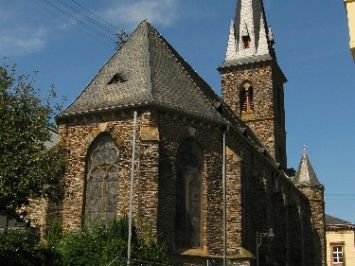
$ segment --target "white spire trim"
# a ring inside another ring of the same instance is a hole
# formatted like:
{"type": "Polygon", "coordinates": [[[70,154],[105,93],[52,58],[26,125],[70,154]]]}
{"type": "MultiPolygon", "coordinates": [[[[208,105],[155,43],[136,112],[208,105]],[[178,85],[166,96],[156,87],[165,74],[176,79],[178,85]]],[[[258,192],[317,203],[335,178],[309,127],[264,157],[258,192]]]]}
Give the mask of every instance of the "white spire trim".
{"type": "Polygon", "coordinates": [[[268,34],[267,23],[265,18],[265,14],[262,2],[262,0],[239,0],[237,7],[237,11],[235,20],[234,31],[235,29],[234,39],[236,43],[236,61],[249,58],[254,56],[258,56],[271,55],[272,51],[270,49],[270,43],[268,34]],[[242,39],[246,36],[250,36],[250,42],[248,47],[244,47],[242,39]]]}
{"type": "Polygon", "coordinates": [[[267,32],[266,31],[266,27],[264,18],[262,12],[260,15],[260,23],[259,40],[257,46],[257,55],[261,55],[268,54],[270,53],[269,49],[267,32]]]}
{"type": "Polygon", "coordinates": [[[227,49],[225,59],[225,61],[232,61],[237,59],[237,50],[235,34],[234,25],[233,19],[231,22],[229,34],[227,49]]]}

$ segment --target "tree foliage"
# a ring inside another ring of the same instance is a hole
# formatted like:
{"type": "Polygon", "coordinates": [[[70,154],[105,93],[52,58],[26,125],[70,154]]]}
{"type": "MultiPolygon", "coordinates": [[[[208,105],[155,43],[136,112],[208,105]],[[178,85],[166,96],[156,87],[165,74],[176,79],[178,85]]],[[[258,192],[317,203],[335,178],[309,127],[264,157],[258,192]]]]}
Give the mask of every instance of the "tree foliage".
{"type": "MultiPolygon", "coordinates": [[[[0,265],[13,266],[115,266],[126,265],[128,229],[128,221],[127,216],[119,219],[106,222],[101,221],[84,228],[69,232],[63,232],[59,221],[54,221],[49,230],[47,237],[47,242],[40,242],[38,233],[32,228],[27,228],[20,230],[9,230],[4,232],[0,232],[0,265]]],[[[145,229],[139,232],[133,226],[132,251],[132,266],[148,265],[153,266],[171,265],[168,260],[166,245],[159,244],[152,236],[150,232],[145,229]]]]}
{"type": "Polygon", "coordinates": [[[54,110],[51,106],[50,100],[53,99],[54,94],[52,92],[45,103],[40,99],[39,91],[35,89],[36,74],[31,76],[23,75],[17,75],[15,67],[0,66],[0,168],[0,213],[8,216],[15,215],[17,209],[28,203],[29,198],[34,198],[46,195],[50,192],[56,191],[52,187],[58,187],[58,177],[62,170],[62,157],[58,149],[52,149],[48,150],[45,145],[45,142],[50,140],[54,110]]]}
{"type": "Polygon", "coordinates": [[[48,266],[53,265],[54,257],[54,253],[52,249],[50,249],[43,245],[39,244],[39,236],[37,231],[32,228],[24,228],[20,230],[13,230],[0,233],[0,265],[13,266],[48,266]]]}
{"type": "MultiPolygon", "coordinates": [[[[99,222],[79,230],[62,234],[57,225],[53,225],[49,233],[48,245],[56,252],[56,260],[55,265],[76,266],[106,266],[110,264],[112,266],[126,265],[128,230],[128,221],[127,216],[123,218],[106,222],[99,222]]],[[[133,227],[132,248],[132,266],[139,265],[158,265],[168,263],[167,251],[164,245],[158,243],[149,232],[137,232],[137,228],[133,227]]]]}

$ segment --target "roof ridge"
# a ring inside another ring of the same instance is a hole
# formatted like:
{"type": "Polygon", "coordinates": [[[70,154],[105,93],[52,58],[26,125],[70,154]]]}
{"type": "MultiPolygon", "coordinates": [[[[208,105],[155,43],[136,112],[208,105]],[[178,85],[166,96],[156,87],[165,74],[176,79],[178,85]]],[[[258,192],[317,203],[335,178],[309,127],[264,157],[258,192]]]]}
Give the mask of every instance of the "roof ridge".
{"type": "MultiPolygon", "coordinates": [[[[216,109],[214,106],[211,97],[218,99],[220,102],[220,97],[216,94],[210,86],[183,57],[176,50],[165,38],[165,37],[161,35],[155,27],[148,23],[149,26],[153,33],[161,40],[163,45],[165,46],[167,50],[171,52],[176,62],[179,66],[180,70],[184,73],[199,90],[201,92],[201,96],[210,104],[211,108],[216,109]],[[197,80],[203,84],[197,84],[197,80]],[[194,76],[191,75],[194,74],[194,76]]],[[[215,111],[219,114],[220,113],[216,110],[215,111]]],[[[148,47],[151,49],[151,46],[148,47]]],[[[154,87],[151,89],[154,90],[154,87]]],[[[153,96],[154,98],[154,93],[153,96]]]]}
{"type": "Polygon", "coordinates": [[[154,32],[156,32],[155,28],[149,23],[147,19],[144,21],[146,22],[147,30],[147,38],[148,46],[147,44],[148,54],[148,68],[149,66],[148,72],[150,83],[150,88],[152,101],[153,103],[156,99],[157,100],[153,92],[154,88],[154,86],[152,86],[153,81],[152,70],[152,66],[151,47],[151,42],[149,34],[151,29],[154,32]]]}
{"type": "Polygon", "coordinates": [[[149,80],[150,82],[148,83],[150,94],[150,101],[154,102],[155,98],[153,93],[152,78],[152,73],[151,68],[152,70],[151,63],[151,48],[149,34],[149,29],[152,28],[154,29],[147,19],[146,19],[142,21],[140,25],[143,24],[145,25],[146,29],[145,36],[147,40],[147,44],[146,49],[148,49],[147,58],[147,69],[149,80]]]}

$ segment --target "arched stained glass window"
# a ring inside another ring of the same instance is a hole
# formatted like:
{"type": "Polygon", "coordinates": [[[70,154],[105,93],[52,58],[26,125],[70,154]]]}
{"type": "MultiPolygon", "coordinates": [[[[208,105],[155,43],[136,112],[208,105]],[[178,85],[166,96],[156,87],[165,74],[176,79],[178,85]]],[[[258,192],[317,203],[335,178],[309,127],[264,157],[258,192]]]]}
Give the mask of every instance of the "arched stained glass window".
{"type": "Polygon", "coordinates": [[[87,170],[86,191],[85,214],[85,222],[88,224],[99,219],[106,220],[115,218],[117,210],[117,200],[118,178],[118,166],[119,152],[113,140],[109,135],[103,134],[97,138],[89,149],[87,156],[87,170]]]}
{"type": "Polygon", "coordinates": [[[177,154],[176,167],[177,174],[176,187],[176,225],[175,229],[176,235],[176,248],[192,248],[200,246],[201,210],[201,177],[203,166],[203,155],[201,149],[194,140],[187,140],[181,144],[177,154]]]}

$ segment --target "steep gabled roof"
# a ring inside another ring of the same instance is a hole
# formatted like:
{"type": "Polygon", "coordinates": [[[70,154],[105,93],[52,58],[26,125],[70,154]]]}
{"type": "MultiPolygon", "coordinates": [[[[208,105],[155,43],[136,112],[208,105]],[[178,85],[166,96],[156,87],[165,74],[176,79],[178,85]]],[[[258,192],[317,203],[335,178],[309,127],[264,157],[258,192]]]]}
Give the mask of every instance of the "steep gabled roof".
{"type": "Polygon", "coordinates": [[[153,105],[186,113],[222,123],[224,121],[222,117],[213,106],[213,100],[210,96],[211,89],[196,73],[192,68],[147,21],[143,21],[135,30],[127,41],[102,68],[96,76],[75,101],[57,117],[73,116],[88,113],[137,106],[153,105]]]}

